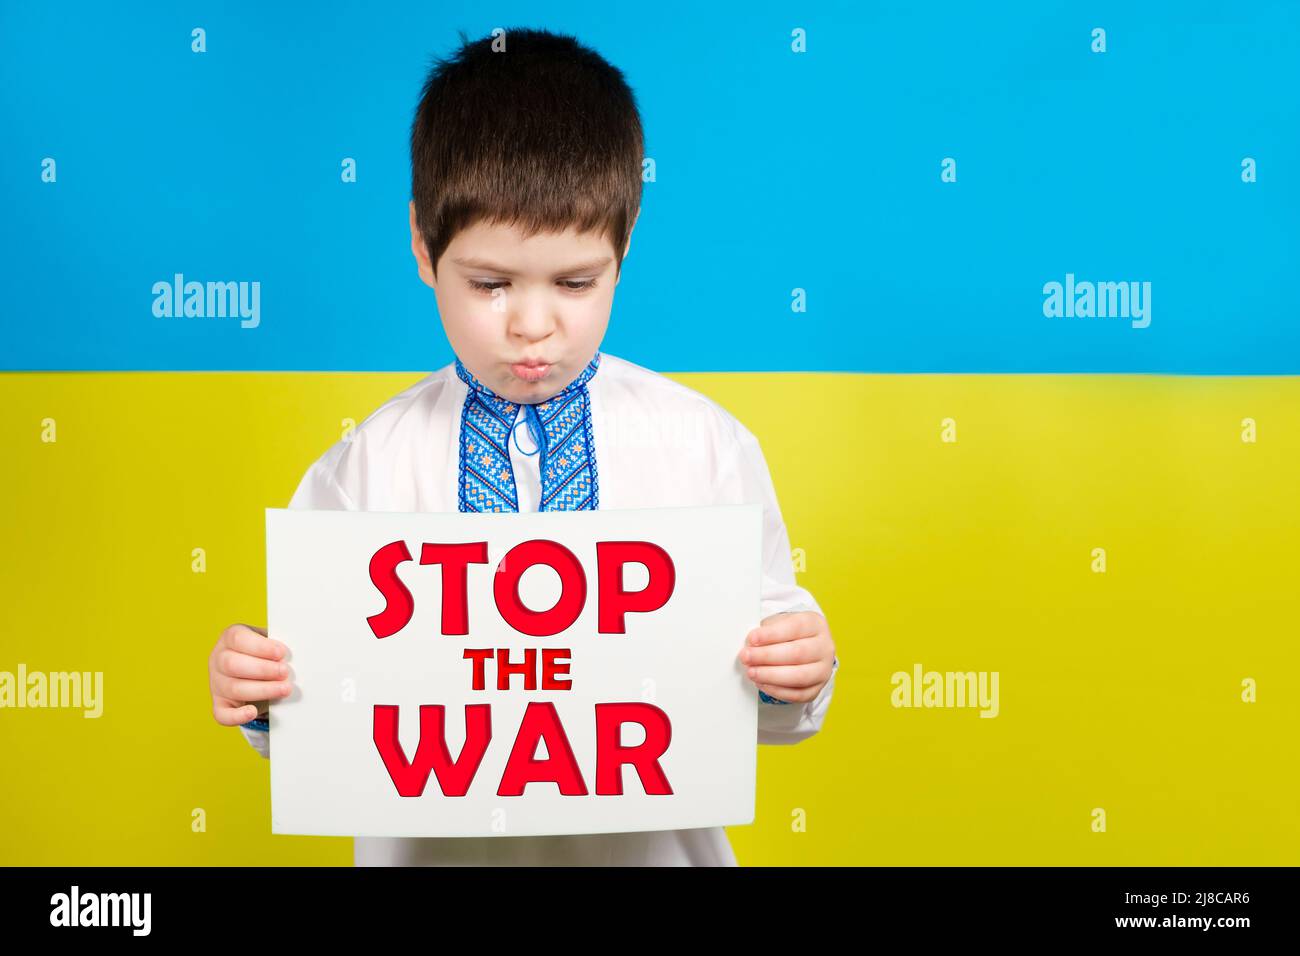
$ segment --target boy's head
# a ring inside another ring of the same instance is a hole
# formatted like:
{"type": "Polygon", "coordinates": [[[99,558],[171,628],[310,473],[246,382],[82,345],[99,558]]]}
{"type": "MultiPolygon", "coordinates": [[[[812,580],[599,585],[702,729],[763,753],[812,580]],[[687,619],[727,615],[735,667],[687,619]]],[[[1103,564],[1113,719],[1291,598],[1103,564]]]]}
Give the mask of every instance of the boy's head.
{"type": "Polygon", "coordinates": [[[513,30],[463,44],[450,58],[436,61],[425,84],[411,132],[413,189],[410,207],[411,241],[421,278],[433,288],[449,343],[471,374],[497,394],[522,404],[544,401],[574,380],[597,351],[608,323],[613,295],[640,206],[643,134],[635,98],[620,71],[571,37],[533,30],[513,30]],[[548,367],[528,372],[517,364],[539,361],[548,367]]]}

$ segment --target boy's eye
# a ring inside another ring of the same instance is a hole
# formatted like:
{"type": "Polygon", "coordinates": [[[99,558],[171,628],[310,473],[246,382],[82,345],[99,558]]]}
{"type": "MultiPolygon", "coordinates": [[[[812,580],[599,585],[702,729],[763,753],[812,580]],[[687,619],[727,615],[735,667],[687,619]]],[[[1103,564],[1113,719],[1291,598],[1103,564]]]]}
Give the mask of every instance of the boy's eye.
{"type": "MultiPolygon", "coordinates": [[[[560,285],[570,291],[577,292],[584,291],[596,287],[597,281],[595,277],[584,280],[560,280],[560,285]]],[[[491,292],[503,287],[509,283],[505,281],[483,281],[468,279],[470,286],[475,290],[491,292]]]]}

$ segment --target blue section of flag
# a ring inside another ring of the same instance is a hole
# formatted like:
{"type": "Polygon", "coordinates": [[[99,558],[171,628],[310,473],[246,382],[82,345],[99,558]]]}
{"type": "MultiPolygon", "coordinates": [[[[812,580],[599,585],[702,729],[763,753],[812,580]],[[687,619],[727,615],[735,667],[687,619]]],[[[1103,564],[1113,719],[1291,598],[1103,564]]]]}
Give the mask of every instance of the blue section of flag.
{"type": "Polygon", "coordinates": [[[430,370],[452,361],[430,290],[418,280],[408,245],[409,126],[429,59],[497,26],[526,25],[573,33],[621,67],[638,94],[654,166],[602,348],[661,371],[1055,372],[1300,373],[1300,327],[1291,298],[1300,257],[1300,3],[1021,3],[1002,4],[729,3],[692,6],[687,20],[604,3],[574,3],[539,20],[535,4],[397,3],[377,15],[301,3],[190,8],[154,2],[123,10],[91,3],[8,4],[0,16],[0,191],[5,297],[0,369],[430,370]],[[1043,315],[1045,283],[1150,282],[1151,322],[1043,315]],[[258,319],[155,317],[153,288],[179,274],[192,282],[259,283],[258,319]],[[193,28],[206,30],[207,53],[191,52],[193,28]],[[341,182],[343,159],[356,160],[357,182],[341,182]],[[956,160],[956,183],[940,181],[945,158],[956,160]],[[793,30],[806,31],[806,53],[791,52],[793,30]],[[1106,30],[1106,52],[1092,52],[1094,28],[1106,30]],[[56,161],[57,182],[41,181],[45,158],[56,161]],[[1257,182],[1241,181],[1245,159],[1254,160],[1257,182]],[[797,288],[806,292],[806,311],[791,310],[797,288]]]}

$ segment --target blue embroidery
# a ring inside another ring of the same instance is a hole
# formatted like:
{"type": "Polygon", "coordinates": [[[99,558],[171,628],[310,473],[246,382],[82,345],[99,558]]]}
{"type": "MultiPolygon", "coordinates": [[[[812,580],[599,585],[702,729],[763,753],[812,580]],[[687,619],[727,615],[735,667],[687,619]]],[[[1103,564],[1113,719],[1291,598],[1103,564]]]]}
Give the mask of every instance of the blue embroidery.
{"type": "MultiPolygon", "coordinates": [[[[598,351],[582,373],[561,392],[538,405],[524,405],[524,419],[538,449],[524,454],[539,454],[541,485],[540,511],[598,510],[598,484],[590,412],[590,398],[586,385],[599,368],[600,355],[598,351]]],[[[461,417],[458,490],[458,510],[462,512],[518,512],[517,488],[508,446],[513,435],[517,448],[518,405],[502,398],[480,383],[457,358],[455,364],[457,374],[469,387],[461,417]]]]}

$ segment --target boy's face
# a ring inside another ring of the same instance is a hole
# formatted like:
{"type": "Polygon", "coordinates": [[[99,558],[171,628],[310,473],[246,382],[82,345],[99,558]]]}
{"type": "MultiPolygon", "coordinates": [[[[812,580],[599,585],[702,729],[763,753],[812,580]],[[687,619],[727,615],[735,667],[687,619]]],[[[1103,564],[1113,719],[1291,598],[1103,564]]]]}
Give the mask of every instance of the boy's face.
{"type": "Polygon", "coordinates": [[[436,278],[417,224],[414,202],[410,206],[411,241],[420,276],[434,291],[448,341],[469,372],[499,396],[524,405],[546,401],[576,379],[596,353],[608,325],[618,268],[608,237],[592,233],[540,233],[525,239],[518,227],[478,222],[456,234],[439,260],[436,278]]]}

